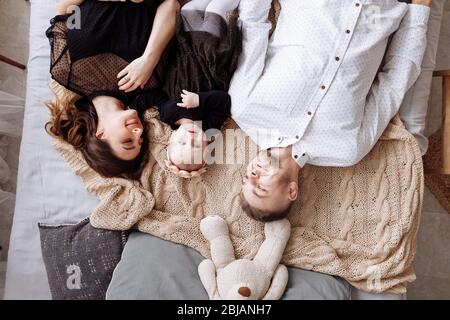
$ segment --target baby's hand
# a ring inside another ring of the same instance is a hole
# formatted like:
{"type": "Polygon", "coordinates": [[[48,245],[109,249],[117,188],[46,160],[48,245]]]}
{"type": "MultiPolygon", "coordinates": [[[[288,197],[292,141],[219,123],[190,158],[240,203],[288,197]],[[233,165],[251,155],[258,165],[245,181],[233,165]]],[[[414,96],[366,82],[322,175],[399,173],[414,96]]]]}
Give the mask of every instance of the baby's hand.
{"type": "Polygon", "coordinates": [[[177,103],[177,106],[182,107],[189,109],[190,108],[194,108],[199,107],[200,102],[199,101],[199,95],[195,93],[190,92],[186,90],[182,90],[181,97],[182,99],[182,103],[177,103]]]}

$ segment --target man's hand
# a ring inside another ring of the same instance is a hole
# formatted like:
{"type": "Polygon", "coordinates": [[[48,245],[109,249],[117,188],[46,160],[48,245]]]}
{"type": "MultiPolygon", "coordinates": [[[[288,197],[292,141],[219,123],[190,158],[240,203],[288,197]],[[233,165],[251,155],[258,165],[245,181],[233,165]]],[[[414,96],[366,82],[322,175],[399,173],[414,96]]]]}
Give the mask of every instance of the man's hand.
{"type": "Polygon", "coordinates": [[[199,95],[195,93],[190,92],[186,90],[182,90],[181,96],[182,100],[182,103],[177,103],[177,106],[187,108],[187,109],[199,107],[200,102],[199,101],[199,95]]]}
{"type": "Polygon", "coordinates": [[[412,4],[415,4],[422,5],[430,7],[432,3],[432,0],[412,0],[412,4]]]}

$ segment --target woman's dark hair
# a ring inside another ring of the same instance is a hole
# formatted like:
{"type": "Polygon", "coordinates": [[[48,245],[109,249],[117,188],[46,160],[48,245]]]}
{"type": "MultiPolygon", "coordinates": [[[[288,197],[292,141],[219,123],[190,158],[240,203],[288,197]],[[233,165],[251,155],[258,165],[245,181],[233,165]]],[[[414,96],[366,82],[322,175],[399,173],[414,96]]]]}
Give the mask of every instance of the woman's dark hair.
{"type": "Polygon", "coordinates": [[[139,155],[133,160],[123,160],[115,156],[111,148],[108,143],[97,138],[96,133],[98,121],[98,117],[95,109],[91,103],[86,99],[82,98],[75,103],[74,99],[70,100],[56,99],[46,104],[50,111],[51,115],[50,120],[45,126],[46,131],[51,135],[60,137],[81,152],[88,165],[99,174],[105,177],[120,177],[138,180],[148,159],[148,141],[146,124],[143,122],[144,128],[142,136],[143,141],[139,155]]]}

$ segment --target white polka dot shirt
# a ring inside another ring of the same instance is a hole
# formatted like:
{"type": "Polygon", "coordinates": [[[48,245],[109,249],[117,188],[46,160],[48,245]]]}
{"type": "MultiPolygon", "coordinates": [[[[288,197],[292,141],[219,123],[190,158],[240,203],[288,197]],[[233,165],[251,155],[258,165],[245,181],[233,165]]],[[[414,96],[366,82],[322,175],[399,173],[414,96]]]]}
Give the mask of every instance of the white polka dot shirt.
{"type": "Polygon", "coordinates": [[[243,50],[238,68],[232,79],[229,92],[232,98],[232,116],[241,128],[262,148],[293,146],[292,156],[301,167],[306,163],[323,166],[350,166],[360,161],[373,147],[390,121],[398,111],[405,94],[419,76],[421,64],[426,46],[426,37],[429,8],[421,5],[410,5],[393,0],[341,0],[337,1],[321,0],[280,0],[281,10],[276,29],[269,39],[271,24],[267,18],[272,0],[242,0],[239,9],[243,32],[243,50]]]}

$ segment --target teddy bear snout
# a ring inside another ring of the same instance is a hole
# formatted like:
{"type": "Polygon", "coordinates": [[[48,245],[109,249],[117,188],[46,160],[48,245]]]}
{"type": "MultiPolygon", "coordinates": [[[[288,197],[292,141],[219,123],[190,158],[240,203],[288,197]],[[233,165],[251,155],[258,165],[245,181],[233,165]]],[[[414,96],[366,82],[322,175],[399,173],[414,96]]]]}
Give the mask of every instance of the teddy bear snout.
{"type": "Polygon", "coordinates": [[[246,297],[247,297],[247,298],[251,296],[251,292],[250,288],[246,287],[240,287],[238,290],[238,292],[241,296],[246,297]]]}

